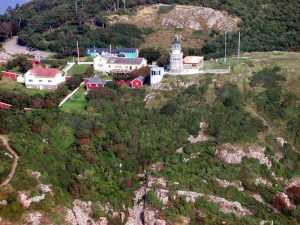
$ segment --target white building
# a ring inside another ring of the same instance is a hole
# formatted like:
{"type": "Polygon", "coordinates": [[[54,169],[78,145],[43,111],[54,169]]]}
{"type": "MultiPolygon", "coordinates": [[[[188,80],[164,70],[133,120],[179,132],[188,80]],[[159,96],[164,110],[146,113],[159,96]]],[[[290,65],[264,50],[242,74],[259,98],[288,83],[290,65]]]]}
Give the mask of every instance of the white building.
{"type": "Polygon", "coordinates": [[[155,84],[160,83],[163,78],[165,72],[163,67],[154,66],[156,67],[151,67],[150,70],[150,81],[151,85],[155,84]]]}
{"type": "Polygon", "coordinates": [[[120,73],[118,74],[126,73],[130,73],[131,71],[139,69],[147,66],[147,60],[143,58],[136,58],[118,57],[112,56],[112,55],[108,53],[104,53],[100,55],[97,55],[94,59],[94,70],[99,72],[106,73],[120,73]]]}
{"type": "Polygon", "coordinates": [[[170,73],[179,74],[183,72],[183,53],[181,49],[181,45],[180,43],[179,36],[176,35],[173,41],[171,46],[170,59],[170,73]]]}
{"type": "Polygon", "coordinates": [[[181,49],[180,38],[176,35],[173,41],[171,46],[170,59],[170,69],[168,73],[168,74],[173,75],[188,75],[197,74],[201,73],[204,65],[204,57],[200,56],[187,56],[183,59],[183,53],[181,49]]]}
{"type": "Polygon", "coordinates": [[[45,68],[41,66],[37,66],[26,72],[24,76],[24,80],[26,87],[32,89],[49,90],[53,90],[57,89],[58,85],[64,82],[65,81],[65,77],[63,73],[59,70],[54,68],[45,68]]]}

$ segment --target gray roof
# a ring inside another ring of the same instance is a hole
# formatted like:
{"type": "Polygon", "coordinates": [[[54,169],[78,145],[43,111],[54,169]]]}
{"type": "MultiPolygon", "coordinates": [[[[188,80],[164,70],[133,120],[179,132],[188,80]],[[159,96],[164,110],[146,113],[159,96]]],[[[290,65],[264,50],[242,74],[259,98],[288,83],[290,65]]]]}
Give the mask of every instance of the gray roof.
{"type": "Polygon", "coordinates": [[[112,48],[110,51],[110,48],[87,48],[86,51],[89,52],[101,53],[100,54],[103,52],[111,52],[111,54],[128,53],[134,53],[139,49],[135,48],[112,48]]]}
{"type": "Polygon", "coordinates": [[[140,65],[142,63],[143,59],[144,58],[133,58],[117,57],[108,57],[107,60],[108,58],[108,63],[119,64],[137,65],[140,65]]]}
{"type": "Polygon", "coordinates": [[[138,80],[142,82],[143,82],[145,81],[145,77],[141,76],[140,76],[136,78],[131,81],[136,80],[138,80]]]}
{"type": "Polygon", "coordinates": [[[105,85],[106,83],[107,82],[99,77],[96,76],[94,77],[87,82],[87,84],[98,84],[105,85]]]}

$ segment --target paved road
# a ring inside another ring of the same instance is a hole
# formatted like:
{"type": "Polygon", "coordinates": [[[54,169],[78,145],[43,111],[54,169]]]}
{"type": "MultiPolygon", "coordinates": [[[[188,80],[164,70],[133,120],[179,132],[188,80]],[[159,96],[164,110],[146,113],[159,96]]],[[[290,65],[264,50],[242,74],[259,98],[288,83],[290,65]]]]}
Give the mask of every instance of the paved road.
{"type": "Polygon", "coordinates": [[[5,180],[1,183],[0,182],[0,187],[2,187],[8,184],[11,180],[14,175],[18,163],[19,157],[15,151],[13,150],[9,144],[9,139],[5,136],[4,135],[0,135],[0,139],[3,143],[4,147],[10,152],[9,153],[13,155],[14,159],[11,171],[5,180]]]}
{"type": "Polygon", "coordinates": [[[38,50],[30,53],[28,53],[28,52],[27,48],[25,46],[21,46],[17,44],[17,40],[18,39],[14,38],[12,39],[11,39],[4,44],[4,48],[7,53],[12,55],[21,54],[29,54],[34,56],[35,55],[40,55],[42,59],[44,58],[48,58],[50,56],[54,54],[52,53],[38,50]]]}

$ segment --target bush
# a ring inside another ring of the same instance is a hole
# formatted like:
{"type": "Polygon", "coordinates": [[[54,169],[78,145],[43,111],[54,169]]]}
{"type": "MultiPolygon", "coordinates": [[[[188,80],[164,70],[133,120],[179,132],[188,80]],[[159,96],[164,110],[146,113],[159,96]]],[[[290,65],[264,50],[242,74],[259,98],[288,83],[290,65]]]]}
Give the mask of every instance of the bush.
{"type": "Polygon", "coordinates": [[[169,12],[175,8],[175,5],[169,5],[171,6],[165,5],[167,6],[160,6],[158,12],[158,14],[164,14],[169,12]]]}
{"type": "Polygon", "coordinates": [[[174,101],[172,101],[168,102],[165,106],[162,107],[161,112],[162,114],[169,115],[169,116],[175,114],[178,108],[178,104],[174,101]]]}

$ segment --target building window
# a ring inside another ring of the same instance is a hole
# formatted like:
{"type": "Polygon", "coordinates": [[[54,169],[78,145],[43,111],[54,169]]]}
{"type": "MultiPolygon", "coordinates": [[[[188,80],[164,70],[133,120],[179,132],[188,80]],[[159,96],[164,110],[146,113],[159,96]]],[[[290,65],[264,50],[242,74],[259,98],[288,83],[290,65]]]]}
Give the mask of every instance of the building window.
{"type": "Polygon", "coordinates": [[[50,83],[53,81],[49,80],[47,81],[50,83]]]}
{"type": "Polygon", "coordinates": [[[39,82],[43,82],[43,80],[39,80],[39,82]]]}
{"type": "Polygon", "coordinates": [[[29,82],[33,82],[34,81],[30,79],[29,82]]]}

